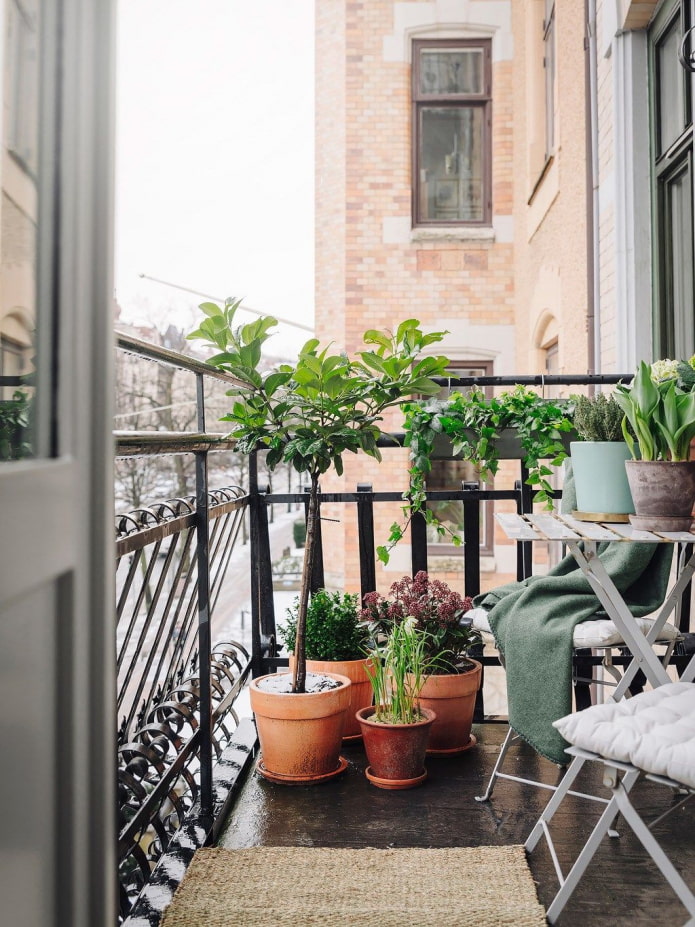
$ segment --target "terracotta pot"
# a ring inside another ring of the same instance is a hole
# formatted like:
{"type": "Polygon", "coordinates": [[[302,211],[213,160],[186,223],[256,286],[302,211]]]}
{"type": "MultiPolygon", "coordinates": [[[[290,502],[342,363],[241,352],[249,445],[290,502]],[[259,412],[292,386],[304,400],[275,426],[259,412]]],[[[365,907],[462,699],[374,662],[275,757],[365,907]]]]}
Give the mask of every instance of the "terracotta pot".
{"type": "Polygon", "coordinates": [[[636,514],[630,516],[631,525],[640,530],[669,531],[688,531],[693,520],[692,514],[695,503],[695,461],[656,461],[628,460],[625,465],[636,514]]]}
{"type": "Polygon", "coordinates": [[[407,789],[421,784],[427,776],[424,764],[430,730],[435,718],[434,712],[427,709],[421,709],[426,719],[410,724],[391,724],[372,721],[371,716],[375,711],[375,707],[367,707],[357,712],[357,719],[360,725],[369,766],[365,772],[368,779],[377,787],[388,789],[407,789]]]}
{"type": "Polygon", "coordinates": [[[261,686],[264,680],[277,678],[278,673],[252,680],[249,688],[251,706],[254,711],[261,749],[258,770],[268,780],[289,784],[310,784],[325,781],[343,772],[348,763],[340,755],[345,715],[350,703],[351,680],[334,672],[324,674],[339,682],[339,687],[318,692],[298,693],[265,691],[261,686]]]}
{"type": "Polygon", "coordinates": [[[431,728],[427,753],[435,755],[454,755],[472,748],[476,743],[476,739],[471,733],[476,696],[482,678],[482,666],[478,661],[470,660],[475,665],[468,672],[457,674],[433,675],[427,676],[419,697],[420,707],[435,711],[436,719],[431,728]]]}
{"type": "Polygon", "coordinates": [[[356,712],[362,708],[371,706],[373,701],[373,692],[371,683],[365,668],[370,663],[369,658],[349,661],[329,661],[307,660],[307,670],[313,673],[323,674],[328,673],[337,673],[350,679],[352,684],[351,690],[350,704],[345,714],[345,724],[343,732],[343,739],[348,741],[359,740],[362,736],[360,727],[356,717],[356,712]]]}

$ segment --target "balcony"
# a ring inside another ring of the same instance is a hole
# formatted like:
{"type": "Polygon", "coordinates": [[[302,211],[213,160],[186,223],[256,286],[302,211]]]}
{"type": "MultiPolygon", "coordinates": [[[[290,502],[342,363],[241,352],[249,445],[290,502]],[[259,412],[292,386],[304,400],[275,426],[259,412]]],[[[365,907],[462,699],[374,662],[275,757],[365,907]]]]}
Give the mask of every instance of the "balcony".
{"type": "MultiPolygon", "coordinates": [[[[354,743],[343,750],[349,766],[343,775],[322,786],[291,788],[269,784],[254,773],[258,745],[245,689],[249,679],[288,664],[275,635],[288,594],[274,566],[289,546],[292,523],[303,516],[306,494],[300,489],[277,492],[264,485],[261,460],[251,457],[245,486],[218,486],[211,482],[215,458],[236,453],[226,437],[206,431],[206,381],[211,369],[189,358],[119,335],[119,351],[195,378],[197,431],[184,434],[151,429],[116,432],[118,459],[136,462],[176,456],[194,460],[194,492],[175,498],[148,500],[116,517],[118,648],[119,870],[121,921],[129,927],[158,924],[182,874],[198,847],[304,846],[346,848],[517,846],[523,844],[548,798],[548,790],[500,779],[489,802],[474,801],[484,791],[506,732],[503,673],[497,653],[488,646],[477,655],[485,667],[485,683],[477,704],[474,729],[478,747],[457,758],[428,758],[428,780],[422,788],[396,793],[373,788],[364,776],[366,761],[362,747],[354,743]]],[[[619,840],[602,848],[592,864],[593,877],[582,882],[558,921],[559,925],[681,923],[684,910],[627,827],[619,840]]],[[[464,487],[429,493],[428,502],[456,500],[464,506],[465,555],[459,569],[459,588],[472,595],[481,589],[480,522],[487,505],[531,511],[528,489],[520,478],[505,488],[464,487]]],[[[340,508],[359,540],[361,593],[375,589],[375,511],[401,501],[401,492],[374,492],[363,483],[352,492],[323,493],[322,504],[340,508]]],[[[562,814],[561,856],[578,852],[599,812],[573,797],[562,814]]],[[[523,743],[512,748],[508,761],[517,776],[552,785],[559,781],[560,770],[523,743]]],[[[658,835],[684,872],[693,871],[695,855],[687,813],[679,815],[658,835]]],[[[551,856],[539,849],[529,859],[540,902],[547,907],[557,888],[551,856]]],[[[423,523],[415,522],[410,540],[413,570],[433,568],[423,523]]],[[[635,803],[657,814],[667,809],[670,797],[640,783],[635,803]]],[[[519,544],[515,570],[521,579],[534,568],[530,545],[519,544]]],[[[600,791],[600,772],[586,768],[579,791],[600,791]]],[[[324,559],[320,557],[311,580],[316,589],[324,585],[324,559]]],[[[690,632],[690,589],[681,614],[681,630],[690,632]]]]}

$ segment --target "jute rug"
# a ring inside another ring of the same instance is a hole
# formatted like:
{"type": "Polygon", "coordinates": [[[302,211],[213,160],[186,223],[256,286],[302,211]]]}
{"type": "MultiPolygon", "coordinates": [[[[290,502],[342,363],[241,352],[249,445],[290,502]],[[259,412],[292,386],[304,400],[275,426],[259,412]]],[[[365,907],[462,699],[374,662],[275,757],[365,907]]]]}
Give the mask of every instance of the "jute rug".
{"type": "Polygon", "coordinates": [[[522,846],[443,849],[343,849],[263,847],[235,850],[210,848],[198,850],[162,921],[161,927],[257,927],[261,925],[343,927],[374,925],[381,927],[452,927],[463,925],[474,927],[545,927],[545,911],[539,903],[522,846]]]}

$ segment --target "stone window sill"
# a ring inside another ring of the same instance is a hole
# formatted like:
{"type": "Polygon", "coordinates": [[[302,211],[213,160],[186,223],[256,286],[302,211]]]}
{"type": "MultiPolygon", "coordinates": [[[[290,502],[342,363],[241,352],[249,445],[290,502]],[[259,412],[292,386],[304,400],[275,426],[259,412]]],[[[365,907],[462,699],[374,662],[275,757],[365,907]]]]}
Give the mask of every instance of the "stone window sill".
{"type": "Polygon", "coordinates": [[[495,231],[493,227],[483,226],[449,226],[425,227],[421,226],[411,230],[410,241],[415,242],[438,241],[482,241],[493,242],[495,238],[495,231]]]}

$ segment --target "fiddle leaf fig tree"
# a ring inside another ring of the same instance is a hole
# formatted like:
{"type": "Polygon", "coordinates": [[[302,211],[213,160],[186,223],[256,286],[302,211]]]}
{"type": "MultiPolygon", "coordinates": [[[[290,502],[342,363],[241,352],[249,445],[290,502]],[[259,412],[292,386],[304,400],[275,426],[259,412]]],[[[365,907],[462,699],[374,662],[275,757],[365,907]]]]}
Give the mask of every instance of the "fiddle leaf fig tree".
{"type": "Polygon", "coordinates": [[[353,358],[342,352],[333,353],[316,339],[307,340],[293,364],[283,363],[266,373],[262,368],[262,348],[277,320],[267,316],[236,327],[233,321],[241,300],[227,299],[222,307],[208,301],[199,306],[206,317],[188,339],[201,339],[219,351],[206,362],[234,376],[240,384],[227,392],[235,400],[222,420],[231,423],[231,434],[241,452],[266,451],[266,464],[271,470],[282,461],[309,477],[307,528],[297,621],[292,692],[305,692],[306,677],[305,632],[319,498],[319,478],[332,467],[339,476],[343,473],[343,454],[361,452],[380,461],[381,457],[377,442],[382,434],[380,424],[384,411],[417,394],[433,395],[440,388],[432,378],[446,375],[447,357],[429,355],[418,359],[420,352],[443,339],[445,332],[424,333],[416,319],[403,320],[394,332],[369,330],[362,336],[366,347],[353,358]]]}

